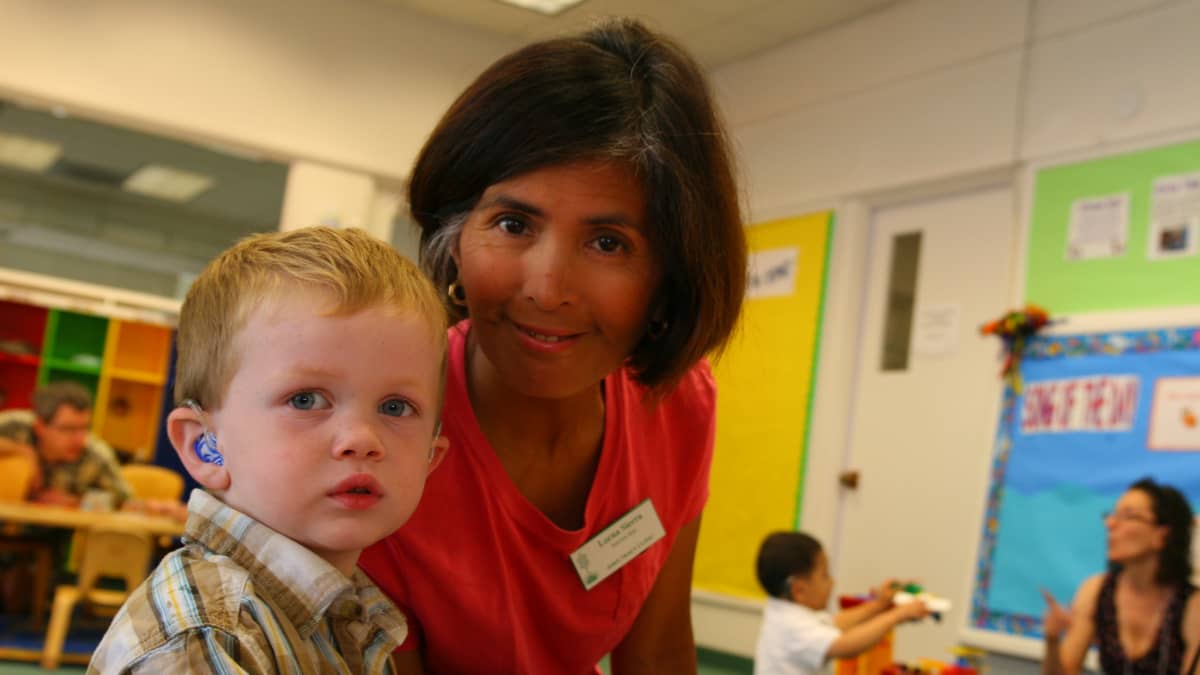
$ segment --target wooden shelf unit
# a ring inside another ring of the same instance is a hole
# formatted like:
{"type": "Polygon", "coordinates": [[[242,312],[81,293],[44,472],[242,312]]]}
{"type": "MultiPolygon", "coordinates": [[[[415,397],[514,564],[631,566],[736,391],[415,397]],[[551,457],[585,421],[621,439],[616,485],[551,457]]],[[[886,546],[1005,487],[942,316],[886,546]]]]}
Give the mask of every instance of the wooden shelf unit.
{"type": "Polygon", "coordinates": [[[173,331],[169,326],[101,316],[89,313],[37,306],[9,300],[0,300],[0,409],[27,408],[31,406],[30,395],[35,385],[62,380],[75,380],[90,390],[95,398],[92,423],[93,431],[115,448],[141,461],[152,461],[161,424],[162,404],[168,373],[173,331]]]}

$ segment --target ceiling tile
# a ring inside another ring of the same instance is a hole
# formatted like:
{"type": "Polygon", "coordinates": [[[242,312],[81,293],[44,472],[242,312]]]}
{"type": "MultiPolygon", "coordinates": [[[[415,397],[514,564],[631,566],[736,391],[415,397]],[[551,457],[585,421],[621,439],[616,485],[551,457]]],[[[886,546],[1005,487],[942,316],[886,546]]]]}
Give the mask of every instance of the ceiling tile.
{"type": "Polygon", "coordinates": [[[684,43],[704,66],[711,69],[754,53],[771,44],[763,45],[763,33],[732,21],[726,21],[720,24],[682,37],[684,43]]]}
{"type": "MultiPolygon", "coordinates": [[[[773,0],[674,0],[690,12],[714,19],[725,19],[749,13],[764,5],[769,4],[773,0]]],[[[793,4],[804,7],[810,0],[788,0],[793,4]]]]}
{"type": "Polygon", "coordinates": [[[413,10],[508,35],[519,35],[528,26],[545,18],[537,12],[512,6],[493,0],[404,0],[403,6],[413,10]]]}
{"type": "Polygon", "coordinates": [[[817,32],[892,3],[896,0],[807,0],[801,3],[794,0],[773,0],[746,12],[739,18],[739,22],[776,38],[791,39],[817,32]]]}

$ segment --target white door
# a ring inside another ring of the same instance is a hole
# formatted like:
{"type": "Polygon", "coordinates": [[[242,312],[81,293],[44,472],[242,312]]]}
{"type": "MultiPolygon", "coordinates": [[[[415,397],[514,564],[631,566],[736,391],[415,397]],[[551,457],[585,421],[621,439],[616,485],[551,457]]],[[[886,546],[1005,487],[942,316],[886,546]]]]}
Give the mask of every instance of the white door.
{"type": "Polygon", "coordinates": [[[1012,244],[1016,230],[1011,187],[1001,186],[939,196],[877,209],[872,213],[864,311],[844,468],[861,472],[858,488],[842,490],[840,523],[835,552],[835,589],[859,593],[891,575],[918,579],[928,591],[952,600],[953,612],[939,623],[900,627],[895,634],[895,658],[908,661],[923,657],[947,660],[968,607],[970,578],[986,489],[1001,386],[998,340],[979,335],[978,326],[1008,309],[1012,244]],[[889,300],[890,261],[896,236],[920,232],[915,292],[894,292],[890,301],[901,307],[911,300],[913,308],[906,367],[883,370],[885,316],[889,300]]]}

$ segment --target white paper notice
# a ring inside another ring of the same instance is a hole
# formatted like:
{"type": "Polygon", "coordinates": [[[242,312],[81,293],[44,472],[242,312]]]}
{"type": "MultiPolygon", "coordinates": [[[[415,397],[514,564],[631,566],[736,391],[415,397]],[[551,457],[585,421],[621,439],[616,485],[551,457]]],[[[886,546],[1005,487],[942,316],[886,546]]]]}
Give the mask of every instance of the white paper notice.
{"type": "Polygon", "coordinates": [[[1092,197],[1075,201],[1072,206],[1066,253],[1067,260],[1113,257],[1123,255],[1127,249],[1129,217],[1129,193],[1121,193],[1099,197],[1092,197]]]}
{"type": "Polygon", "coordinates": [[[771,249],[752,253],[749,259],[749,281],[747,297],[753,298],[789,296],[794,294],[799,252],[798,248],[771,249]]]}
{"type": "Polygon", "coordinates": [[[918,308],[914,323],[913,349],[915,353],[927,356],[941,356],[953,354],[958,350],[961,318],[961,306],[956,304],[943,304],[918,308]]]}
{"type": "Polygon", "coordinates": [[[1167,259],[1195,255],[1197,251],[1197,238],[1200,228],[1200,173],[1163,177],[1155,181],[1153,187],[1147,257],[1151,259],[1167,259]]]}
{"type": "Polygon", "coordinates": [[[1163,377],[1156,381],[1151,409],[1149,435],[1147,445],[1150,450],[1169,451],[1200,451],[1200,377],[1163,377]]]}

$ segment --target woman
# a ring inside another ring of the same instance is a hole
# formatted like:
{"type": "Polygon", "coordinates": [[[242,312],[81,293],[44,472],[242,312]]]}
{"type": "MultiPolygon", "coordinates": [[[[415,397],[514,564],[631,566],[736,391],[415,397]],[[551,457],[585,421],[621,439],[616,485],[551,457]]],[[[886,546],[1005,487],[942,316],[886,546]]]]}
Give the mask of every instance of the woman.
{"type": "Polygon", "coordinates": [[[1109,675],[1174,675],[1191,670],[1200,636],[1200,598],[1190,583],[1193,515],[1187,500],[1176,489],[1147,478],[1134,483],[1118,501],[1114,511],[1104,516],[1108,535],[1109,572],[1089,578],[1078,589],[1070,613],[1046,593],[1044,674],[1080,673],[1088,646],[1098,644],[1102,670],[1109,675]]]}
{"type": "Polygon", "coordinates": [[[416,514],[403,529],[366,552],[360,564],[409,615],[411,638],[397,655],[402,672],[525,673],[588,673],[610,652],[613,674],[696,672],[690,618],[690,580],[712,449],[715,393],[705,355],[724,346],[738,318],[746,279],[746,246],[726,137],[700,69],[678,46],[632,21],[613,21],[578,36],[533,44],[504,57],[481,75],[451,106],[418,157],[410,181],[410,207],[422,230],[422,264],[447,292],[448,308],[462,322],[452,329],[443,428],[452,449],[431,480],[416,514]]]}

